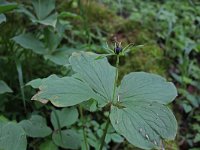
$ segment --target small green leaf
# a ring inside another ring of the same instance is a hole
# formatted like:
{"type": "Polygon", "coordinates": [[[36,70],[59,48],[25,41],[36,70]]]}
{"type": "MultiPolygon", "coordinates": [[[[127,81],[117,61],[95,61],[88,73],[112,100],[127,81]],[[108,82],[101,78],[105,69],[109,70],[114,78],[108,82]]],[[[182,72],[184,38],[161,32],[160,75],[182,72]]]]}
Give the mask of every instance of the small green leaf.
{"type": "Polygon", "coordinates": [[[26,49],[30,49],[34,52],[38,54],[45,54],[46,52],[46,50],[44,44],[30,34],[20,34],[22,35],[15,36],[13,39],[15,42],[21,46],[26,49]]]}
{"type": "Polygon", "coordinates": [[[63,130],[61,131],[61,135],[60,137],[59,132],[54,132],[52,138],[55,144],[63,148],[70,149],[79,149],[79,148],[81,145],[81,139],[78,133],[74,130],[63,130]]]}
{"type": "Polygon", "coordinates": [[[66,18],[64,17],[70,18],[77,19],[81,20],[83,18],[79,15],[71,12],[62,11],[59,15],[59,18],[66,18]]]}
{"type": "Polygon", "coordinates": [[[60,128],[64,127],[68,127],[76,122],[78,118],[78,112],[76,108],[74,107],[70,107],[72,108],[63,108],[61,111],[57,110],[52,111],[51,116],[51,123],[53,124],[54,130],[55,130],[59,129],[59,125],[57,124],[60,124],[60,128]],[[58,117],[57,119],[56,117],[56,113],[58,117]]]}
{"type": "Polygon", "coordinates": [[[132,43],[128,45],[123,49],[123,53],[127,53],[131,51],[135,51],[138,50],[138,49],[143,47],[145,45],[141,45],[133,46],[133,43],[132,43]]]}
{"type": "Polygon", "coordinates": [[[177,131],[177,123],[175,118],[173,114],[170,109],[163,105],[156,102],[146,101],[138,100],[140,101],[127,101],[123,102],[123,104],[125,108],[121,109],[118,108],[114,106],[112,107],[110,117],[111,122],[116,131],[125,137],[129,142],[138,147],[144,149],[149,149],[156,148],[160,147],[161,140],[164,139],[170,139],[170,140],[174,139],[177,131]]]}
{"type": "Polygon", "coordinates": [[[23,7],[21,7],[17,10],[16,11],[16,12],[23,13],[28,16],[28,19],[29,17],[32,21],[32,19],[36,19],[37,18],[33,15],[35,14],[32,14],[29,10],[22,6],[23,7]]]}
{"type": "Polygon", "coordinates": [[[82,103],[81,104],[84,109],[90,111],[90,112],[94,112],[98,109],[97,105],[97,101],[93,99],[91,99],[87,101],[82,103]]]}
{"type": "Polygon", "coordinates": [[[39,23],[47,26],[51,26],[55,28],[56,27],[57,19],[57,13],[50,15],[46,18],[42,20],[40,20],[32,19],[32,22],[39,23]]]}
{"type": "Polygon", "coordinates": [[[194,139],[194,143],[200,142],[200,133],[197,133],[194,139]]]}
{"type": "Polygon", "coordinates": [[[1,115],[0,116],[0,122],[8,122],[9,121],[5,116],[1,115]]]}
{"type": "Polygon", "coordinates": [[[58,150],[58,147],[52,142],[54,141],[49,140],[47,141],[46,141],[40,145],[39,150],[58,150]]]}
{"type": "Polygon", "coordinates": [[[0,14],[0,24],[4,22],[6,22],[6,16],[4,14],[0,14]]]}
{"type": "Polygon", "coordinates": [[[124,138],[120,135],[116,133],[112,133],[111,136],[111,138],[114,142],[119,143],[120,143],[124,141],[124,138]]]}
{"type": "Polygon", "coordinates": [[[0,13],[4,13],[9,11],[13,11],[12,10],[17,8],[19,6],[15,3],[4,3],[0,5],[0,13]]]}
{"type": "Polygon", "coordinates": [[[122,50],[124,53],[130,51],[130,49],[133,45],[134,47],[134,43],[131,43],[129,44],[122,49],[124,50],[122,50]]]}
{"type": "Polygon", "coordinates": [[[26,134],[22,128],[17,124],[12,122],[9,122],[0,127],[0,149],[7,150],[26,150],[27,145],[26,134]]]}
{"type": "Polygon", "coordinates": [[[120,86],[119,93],[119,97],[120,101],[133,101],[144,100],[148,102],[155,101],[162,104],[167,104],[172,101],[173,101],[176,96],[177,96],[177,92],[176,88],[173,83],[169,82],[168,83],[165,79],[158,75],[142,72],[134,72],[125,76],[122,81],[120,86]]]}
{"type": "Polygon", "coordinates": [[[36,115],[32,115],[30,119],[28,120],[24,120],[19,123],[25,131],[27,135],[27,136],[34,137],[45,137],[51,134],[52,130],[46,125],[46,121],[42,116],[36,115]]]}
{"type": "Polygon", "coordinates": [[[93,90],[99,94],[99,98],[103,101],[101,102],[105,104],[112,100],[113,94],[114,85],[116,70],[116,68],[111,66],[108,62],[106,58],[104,58],[96,60],[97,57],[99,57],[99,55],[93,53],[85,52],[81,52],[79,53],[73,53],[69,60],[70,64],[72,65],[72,69],[76,72],[78,73],[82,80],[83,80],[88,83],[93,90]]]}
{"type": "Polygon", "coordinates": [[[54,30],[56,29],[52,30],[51,28],[45,28],[44,31],[44,37],[45,43],[49,50],[52,51],[56,50],[58,47],[62,39],[60,35],[59,37],[59,33],[54,30]]]}
{"type": "Polygon", "coordinates": [[[113,49],[110,48],[107,42],[106,43],[102,45],[103,49],[103,51],[104,51],[109,54],[113,54],[114,55],[115,54],[113,49]]]}
{"type": "Polygon", "coordinates": [[[188,113],[192,110],[192,109],[191,105],[187,104],[188,103],[183,103],[182,106],[185,112],[188,113]]]}
{"type": "Polygon", "coordinates": [[[45,103],[48,101],[49,101],[54,105],[58,107],[63,107],[72,106],[78,104],[82,102],[91,99],[94,94],[94,93],[88,84],[72,77],[68,77],[58,78],[58,77],[53,80],[49,77],[42,81],[42,85],[39,87],[40,91],[34,96],[33,95],[32,100],[36,100],[45,103]]]}
{"type": "Polygon", "coordinates": [[[107,143],[107,144],[111,142],[111,135],[109,134],[107,134],[105,138],[105,143],[107,143]]]}
{"type": "Polygon", "coordinates": [[[6,116],[1,115],[0,116],[0,128],[6,123],[10,121],[5,117],[6,116]]]}
{"type": "Polygon", "coordinates": [[[95,60],[102,59],[108,56],[111,56],[115,54],[102,54],[98,56],[95,60]]]}
{"type": "Polygon", "coordinates": [[[45,25],[49,25],[54,27],[55,28],[57,21],[57,13],[52,12],[55,10],[55,0],[51,0],[47,1],[43,0],[32,0],[32,4],[36,15],[37,19],[31,18],[33,22],[37,22],[45,25]]]}
{"type": "Polygon", "coordinates": [[[10,90],[10,88],[4,81],[0,80],[0,94],[1,94],[9,92],[13,92],[11,88],[10,90]]]}

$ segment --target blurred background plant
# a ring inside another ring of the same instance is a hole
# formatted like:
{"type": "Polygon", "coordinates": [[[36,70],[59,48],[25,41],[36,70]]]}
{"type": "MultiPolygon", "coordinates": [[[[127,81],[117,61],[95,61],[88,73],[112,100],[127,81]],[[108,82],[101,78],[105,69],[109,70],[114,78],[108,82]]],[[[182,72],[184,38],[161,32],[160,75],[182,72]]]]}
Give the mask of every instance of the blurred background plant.
{"type": "MultiPolygon", "coordinates": [[[[145,1],[135,0],[70,0],[66,1],[58,0],[51,0],[47,1],[41,0],[10,0],[8,1],[0,0],[0,92],[0,128],[7,130],[13,129],[13,133],[16,132],[15,139],[23,135],[21,148],[25,145],[27,139],[27,149],[55,150],[59,149],[78,149],[81,145],[84,150],[83,138],[81,132],[81,111],[76,108],[64,109],[54,108],[51,104],[45,105],[30,100],[35,91],[25,84],[36,78],[43,78],[55,73],[60,76],[68,75],[73,73],[68,65],[68,58],[73,51],[91,51],[102,53],[107,42],[112,46],[115,37],[122,42],[122,46],[131,43],[144,46],[134,49],[131,54],[121,59],[120,66],[120,77],[129,72],[134,71],[145,71],[155,73],[164,76],[175,83],[178,89],[179,95],[171,107],[175,113],[179,124],[179,131],[175,142],[165,142],[166,149],[173,150],[177,149],[186,150],[198,150],[200,146],[200,33],[200,3],[196,0],[186,0],[178,1],[170,0],[166,1],[162,0],[149,0],[145,1]],[[65,144],[61,139],[65,139],[65,144]],[[68,138],[72,142],[67,142],[68,138]]],[[[102,134],[105,124],[101,124],[105,118],[101,115],[88,115],[88,112],[96,111],[96,105],[93,101],[89,101],[87,107],[83,106],[83,112],[88,118],[84,120],[89,146],[98,150],[98,142],[102,134]]],[[[107,149],[136,149],[130,145],[110,127],[108,136],[106,138],[107,149]]],[[[111,63],[115,61],[113,57],[109,57],[111,63]]],[[[6,150],[13,146],[4,145],[6,150]]]]}

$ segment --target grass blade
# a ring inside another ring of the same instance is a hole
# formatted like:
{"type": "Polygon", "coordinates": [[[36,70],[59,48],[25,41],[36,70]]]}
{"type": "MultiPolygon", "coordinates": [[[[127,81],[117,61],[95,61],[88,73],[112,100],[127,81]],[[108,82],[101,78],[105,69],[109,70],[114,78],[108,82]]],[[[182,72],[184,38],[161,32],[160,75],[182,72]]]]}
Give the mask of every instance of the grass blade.
{"type": "Polygon", "coordinates": [[[16,60],[16,66],[18,74],[18,77],[20,88],[21,93],[24,107],[25,113],[26,111],[26,103],[25,96],[24,87],[23,76],[21,62],[20,64],[19,60],[16,60]]]}

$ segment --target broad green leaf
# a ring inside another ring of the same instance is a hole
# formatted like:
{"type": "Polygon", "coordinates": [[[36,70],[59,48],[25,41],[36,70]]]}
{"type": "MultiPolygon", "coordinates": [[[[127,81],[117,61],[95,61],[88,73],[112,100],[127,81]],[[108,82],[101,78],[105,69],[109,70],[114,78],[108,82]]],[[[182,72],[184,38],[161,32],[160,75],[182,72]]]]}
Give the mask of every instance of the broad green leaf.
{"type": "Polygon", "coordinates": [[[61,137],[59,133],[60,132],[54,132],[52,138],[54,142],[57,146],[59,146],[63,148],[70,149],[79,149],[79,148],[81,145],[81,139],[79,134],[74,130],[62,130],[61,133],[61,137]]]}
{"type": "Polygon", "coordinates": [[[172,101],[174,100],[174,99],[177,95],[177,91],[173,83],[169,82],[168,82],[163,78],[160,76],[153,74],[142,72],[136,72],[128,74],[124,77],[121,83],[119,91],[119,95],[120,101],[124,101],[122,102],[129,101],[136,101],[140,100],[149,102],[156,101],[159,103],[163,104],[167,104],[172,101]]]}
{"type": "Polygon", "coordinates": [[[124,106],[121,109],[115,106],[112,106],[110,117],[111,122],[116,131],[125,137],[129,142],[138,147],[144,149],[149,149],[156,148],[160,147],[160,146],[162,139],[170,139],[170,140],[174,139],[177,131],[177,123],[175,118],[173,114],[170,109],[166,106],[163,105],[156,102],[146,101],[140,100],[138,101],[126,101],[120,104],[124,106]]]}
{"type": "Polygon", "coordinates": [[[1,94],[9,92],[13,92],[11,88],[10,90],[10,88],[4,81],[0,80],[0,94],[1,94]]]}
{"type": "Polygon", "coordinates": [[[15,42],[21,46],[26,49],[30,49],[34,52],[38,54],[44,54],[46,53],[46,49],[43,43],[38,40],[37,39],[32,36],[34,35],[28,34],[20,34],[22,35],[15,36],[13,39],[15,42]]]}
{"type": "MultiPolygon", "coordinates": [[[[68,58],[70,54],[71,54],[73,50],[68,48],[64,47],[58,49],[54,49],[52,50],[45,47],[44,43],[43,43],[34,37],[33,35],[29,34],[20,34],[22,35],[15,36],[13,39],[16,43],[23,47],[23,48],[32,50],[34,53],[41,54],[43,55],[45,59],[48,59],[56,64],[60,65],[64,65],[68,63],[68,58]]],[[[52,47],[52,48],[57,47],[57,44],[52,47]]]]}
{"type": "Polygon", "coordinates": [[[43,56],[45,57],[43,58],[48,59],[56,64],[60,65],[64,65],[69,64],[68,59],[71,54],[75,49],[64,46],[59,47],[61,41],[65,30],[67,28],[59,23],[56,25],[56,29],[53,30],[48,28],[48,30],[46,27],[44,34],[45,34],[44,37],[45,44],[48,50],[48,53],[43,56]]]}
{"type": "Polygon", "coordinates": [[[12,10],[17,8],[19,6],[15,3],[2,3],[4,4],[0,4],[0,13],[4,13],[12,10]]]}
{"type": "Polygon", "coordinates": [[[61,129],[63,127],[68,127],[77,121],[78,117],[78,112],[76,108],[72,107],[70,108],[64,108],[60,111],[61,110],[56,110],[52,111],[51,116],[51,123],[53,124],[54,130],[60,129],[59,128],[59,124],[61,129]]]}
{"type": "Polygon", "coordinates": [[[116,68],[112,67],[108,62],[106,58],[104,58],[96,60],[99,56],[99,55],[93,53],[85,52],[82,52],[78,53],[73,53],[69,60],[70,64],[72,65],[72,69],[76,72],[78,73],[82,80],[83,80],[88,83],[93,90],[98,93],[101,98],[104,102],[105,103],[109,103],[107,102],[112,101],[113,97],[114,82],[115,80],[116,68]]]}
{"type": "Polygon", "coordinates": [[[30,81],[25,85],[28,86],[29,85],[33,87],[34,88],[39,88],[39,86],[43,84],[41,83],[46,80],[50,80],[48,79],[52,80],[60,78],[56,75],[54,74],[46,78],[40,79],[42,78],[35,79],[31,81],[30,81]]]}
{"type": "Polygon", "coordinates": [[[53,53],[45,55],[44,58],[47,59],[48,59],[58,65],[64,65],[68,64],[69,52],[67,51],[61,51],[57,50],[53,52],[53,53]]]}
{"type": "Polygon", "coordinates": [[[4,22],[6,22],[6,16],[4,14],[0,14],[0,24],[4,22]]]}
{"type": "Polygon", "coordinates": [[[177,123],[175,118],[173,114],[168,107],[162,104],[167,104],[173,100],[177,96],[177,92],[175,87],[172,83],[168,82],[163,78],[157,75],[147,73],[143,72],[135,72],[129,74],[124,77],[118,90],[118,97],[115,101],[117,102],[115,106],[112,106],[111,114],[110,116],[111,122],[116,131],[121,134],[131,143],[136,146],[140,148],[147,149],[157,148],[160,146],[162,139],[174,139],[177,131],[177,123]]]}
{"type": "Polygon", "coordinates": [[[32,4],[34,8],[34,9],[37,19],[31,18],[33,22],[37,22],[45,25],[49,25],[55,27],[57,22],[57,13],[52,12],[55,10],[55,1],[53,0],[46,1],[44,0],[32,0],[32,4]]]}
{"type": "Polygon", "coordinates": [[[43,102],[45,101],[49,101],[54,105],[58,107],[63,107],[72,106],[78,104],[82,102],[90,99],[94,94],[94,93],[88,84],[72,77],[64,77],[62,78],[56,78],[53,80],[50,78],[45,79],[42,81],[42,85],[39,87],[40,91],[34,96],[33,95],[32,100],[35,100],[43,102]]]}
{"type": "Polygon", "coordinates": [[[32,4],[34,8],[34,10],[36,14],[37,18],[41,20],[46,18],[55,8],[55,1],[53,0],[47,0],[49,1],[41,0],[32,0],[32,4]]]}
{"type": "Polygon", "coordinates": [[[58,150],[58,147],[53,143],[54,142],[49,140],[47,141],[46,141],[40,145],[39,150],[58,150]]]}
{"type": "Polygon", "coordinates": [[[31,81],[26,84],[28,86],[29,85],[33,87],[34,88],[39,88],[39,87],[42,83],[42,79],[38,78],[39,79],[35,79],[31,81]]]}
{"type": "Polygon", "coordinates": [[[17,124],[12,122],[9,122],[5,124],[1,127],[0,128],[0,149],[7,150],[26,150],[27,145],[26,134],[22,128],[17,124]]]}
{"type": "Polygon", "coordinates": [[[27,136],[34,137],[45,137],[51,134],[52,130],[46,125],[46,121],[42,116],[36,115],[32,115],[30,119],[28,120],[24,120],[19,123],[25,131],[27,135],[27,136]]]}

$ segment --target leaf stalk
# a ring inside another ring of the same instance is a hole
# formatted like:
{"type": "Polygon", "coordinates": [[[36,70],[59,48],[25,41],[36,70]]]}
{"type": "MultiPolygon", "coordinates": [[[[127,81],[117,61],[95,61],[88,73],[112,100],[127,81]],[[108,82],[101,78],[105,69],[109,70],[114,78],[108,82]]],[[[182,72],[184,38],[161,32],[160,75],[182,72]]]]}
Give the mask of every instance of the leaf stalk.
{"type": "Polygon", "coordinates": [[[88,145],[87,142],[88,144],[87,139],[85,128],[84,125],[84,118],[83,111],[81,106],[79,106],[79,109],[81,117],[82,125],[83,135],[85,147],[86,150],[88,150],[88,145]]]}

